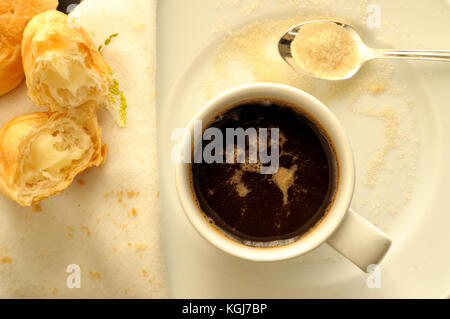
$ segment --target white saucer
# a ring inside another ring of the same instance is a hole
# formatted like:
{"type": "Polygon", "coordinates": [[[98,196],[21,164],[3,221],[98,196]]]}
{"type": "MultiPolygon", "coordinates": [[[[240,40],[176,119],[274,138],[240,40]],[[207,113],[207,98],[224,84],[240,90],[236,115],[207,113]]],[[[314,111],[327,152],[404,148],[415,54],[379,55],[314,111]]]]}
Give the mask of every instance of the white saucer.
{"type": "MultiPolygon", "coordinates": [[[[381,266],[381,288],[368,288],[366,282],[369,277],[325,245],[309,254],[288,262],[264,264],[243,261],[220,252],[201,238],[187,220],[178,201],[174,179],[174,164],[171,160],[171,150],[175,143],[171,138],[172,129],[184,127],[195,113],[208,99],[203,88],[205,80],[211,73],[213,52],[229,30],[234,30],[261,17],[277,18],[291,14],[293,10],[288,3],[271,1],[165,0],[159,2],[158,23],[158,72],[157,76],[161,194],[163,217],[163,239],[173,298],[300,298],[353,297],[362,298],[447,297],[450,284],[450,258],[448,251],[450,220],[446,202],[450,188],[450,146],[446,138],[450,133],[450,114],[449,99],[450,63],[395,61],[393,80],[402,92],[395,94],[379,94],[364,98],[362,103],[382,110],[389,106],[393,117],[398,121],[398,129],[406,136],[396,139],[408,146],[401,147],[395,146],[387,152],[385,168],[378,171],[373,187],[365,179],[369,164],[389,136],[388,119],[384,123],[380,118],[351,112],[346,104],[338,101],[327,104],[341,121],[347,131],[354,149],[357,168],[357,187],[352,207],[392,236],[394,244],[381,266]]],[[[380,29],[364,29],[363,34],[371,46],[388,46],[408,48],[450,49],[448,33],[450,29],[450,4],[445,1],[431,3],[419,1],[377,1],[382,20],[380,29]]],[[[359,21],[366,6],[359,1],[330,1],[331,5],[315,5],[316,1],[302,1],[302,11],[333,15],[359,21]]],[[[248,76],[233,70],[231,79],[223,84],[223,89],[248,82],[248,76]]]]}

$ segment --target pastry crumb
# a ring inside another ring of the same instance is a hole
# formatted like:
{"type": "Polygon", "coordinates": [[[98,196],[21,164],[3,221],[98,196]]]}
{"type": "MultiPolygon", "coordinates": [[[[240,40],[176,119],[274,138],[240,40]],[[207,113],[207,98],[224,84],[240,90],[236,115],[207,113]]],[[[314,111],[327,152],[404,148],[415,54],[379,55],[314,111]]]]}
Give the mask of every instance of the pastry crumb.
{"type": "Polygon", "coordinates": [[[101,278],[101,274],[98,272],[89,272],[89,274],[92,280],[100,280],[101,278]]]}
{"type": "Polygon", "coordinates": [[[12,261],[12,258],[8,256],[3,256],[0,260],[2,263],[10,263],[11,265],[12,261]]]}
{"type": "Polygon", "coordinates": [[[133,198],[136,194],[137,193],[133,190],[126,190],[127,197],[129,198],[133,198]]]}
{"type": "Polygon", "coordinates": [[[145,23],[135,23],[133,27],[134,30],[136,31],[140,31],[144,29],[145,25],[145,23]]]}
{"type": "Polygon", "coordinates": [[[88,227],[84,225],[80,225],[80,229],[83,230],[85,230],[88,237],[89,236],[91,235],[91,233],[88,227]]]}
{"type": "Polygon", "coordinates": [[[144,250],[149,246],[146,244],[135,244],[133,247],[137,250],[135,251],[140,251],[144,250]]]}

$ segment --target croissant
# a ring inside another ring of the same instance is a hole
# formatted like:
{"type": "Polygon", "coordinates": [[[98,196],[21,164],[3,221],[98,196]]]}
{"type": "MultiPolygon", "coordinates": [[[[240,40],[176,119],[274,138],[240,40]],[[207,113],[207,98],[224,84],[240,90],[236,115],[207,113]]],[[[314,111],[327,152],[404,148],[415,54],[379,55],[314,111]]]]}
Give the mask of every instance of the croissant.
{"type": "Polygon", "coordinates": [[[75,176],[90,167],[103,165],[106,149],[101,144],[101,130],[98,125],[95,113],[83,117],[72,115],[68,113],[47,113],[39,112],[19,116],[4,125],[0,131],[0,189],[4,194],[23,206],[29,206],[41,200],[66,189],[72,182],[75,176]]]}
{"type": "Polygon", "coordinates": [[[37,14],[49,10],[55,10],[58,4],[58,0],[1,0],[0,3],[0,96],[4,95],[18,86],[22,81],[24,74],[22,64],[21,53],[22,37],[25,27],[29,20],[37,14]]]}
{"type": "Polygon", "coordinates": [[[22,51],[23,64],[29,96],[37,105],[49,107],[50,111],[66,112],[68,109],[87,106],[95,109],[104,102],[108,95],[111,81],[110,69],[97,49],[86,31],[71,18],[61,12],[50,10],[35,16],[28,24],[23,34],[22,51]]]}

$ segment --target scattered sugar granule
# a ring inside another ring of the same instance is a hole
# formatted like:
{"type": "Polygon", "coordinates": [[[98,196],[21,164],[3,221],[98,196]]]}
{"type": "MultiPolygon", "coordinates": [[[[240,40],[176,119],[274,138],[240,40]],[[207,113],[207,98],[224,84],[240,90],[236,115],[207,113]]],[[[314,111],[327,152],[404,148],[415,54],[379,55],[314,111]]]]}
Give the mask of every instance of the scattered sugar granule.
{"type": "Polygon", "coordinates": [[[375,186],[378,174],[386,165],[386,158],[389,152],[397,146],[399,133],[399,120],[396,112],[394,108],[390,107],[386,107],[386,108],[380,111],[366,111],[360,113],[367,115],[377,118],[383,121],[385,126],[385,140],[383,144],[376,152],[369,161],[367,170],[365,174],[363,182],[369,186],[375,186]]]}

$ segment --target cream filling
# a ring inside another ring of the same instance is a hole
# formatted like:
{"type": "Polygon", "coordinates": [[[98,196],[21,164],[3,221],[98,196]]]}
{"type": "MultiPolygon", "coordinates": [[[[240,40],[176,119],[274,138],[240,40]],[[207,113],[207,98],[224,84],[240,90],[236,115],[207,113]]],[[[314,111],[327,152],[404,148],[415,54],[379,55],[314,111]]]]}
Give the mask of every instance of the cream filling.
{"type": "Polygon", "coordinates": [[[73,162],[82,159],[83,155],[85,151],[73,144],[69,149],[60,150],[56,147],[61,141],[61,137],[57,136],[53,136],[50,132],[47,132],[38,136],[30,145],[30,154],[29,165],[26,165],[24,173],[33,175],[39,172],[47,172],[54,176],[61,172],[62,170],[71,166],[73,162]]]}
{"type": "Polygon", "coordinates": [[[70,101],[65,100],[61,90],[69,93],[75,100],[79,101],[87,98],[88,93],[87,89],[91,87],[95,87],[96,83],[91,75],[91,71],[86,69],[86,68],[81,61],[70,61],[62,57],[54,57],[46,61],[45,65],[42,69],[41,78],[42,83],[45,83],[54,99],[58,101],[61,105],[70,101]]]}

